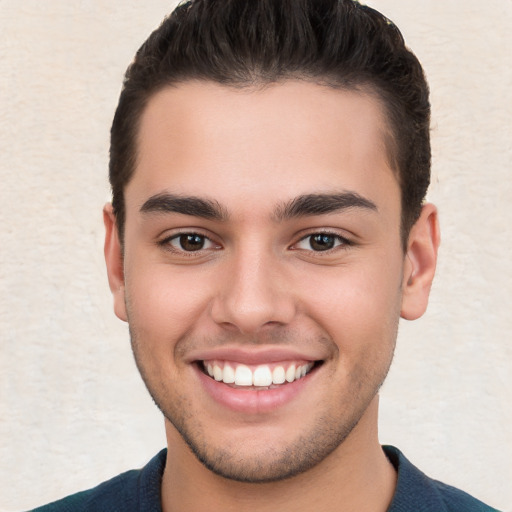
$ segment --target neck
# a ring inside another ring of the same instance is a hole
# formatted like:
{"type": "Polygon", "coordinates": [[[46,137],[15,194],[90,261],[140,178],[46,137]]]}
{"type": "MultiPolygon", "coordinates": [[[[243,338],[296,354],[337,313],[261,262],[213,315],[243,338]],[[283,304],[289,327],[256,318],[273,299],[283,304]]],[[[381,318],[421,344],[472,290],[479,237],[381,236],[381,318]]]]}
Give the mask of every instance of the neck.
{"type": "Polygon", "coordinates": [[[361,512],[385,512],[390,504],[396,484],[396,473],[383,452],[377,438],[377,421],[378,401],[376,397],[358,424],[341,445],[325,459],[307,472],[282,481],[258,484],[243,483],[220,477],[203,466],[192,453],[172,425],[166,422],[168,445],[168,457],[162,483],[162,504],[164,512],[177,512],[207,510],[211,512],[242,511],[258,512],[276,509],[282,512],[322,510],[326,512],[344,510],[357,510],[361,512]]]}

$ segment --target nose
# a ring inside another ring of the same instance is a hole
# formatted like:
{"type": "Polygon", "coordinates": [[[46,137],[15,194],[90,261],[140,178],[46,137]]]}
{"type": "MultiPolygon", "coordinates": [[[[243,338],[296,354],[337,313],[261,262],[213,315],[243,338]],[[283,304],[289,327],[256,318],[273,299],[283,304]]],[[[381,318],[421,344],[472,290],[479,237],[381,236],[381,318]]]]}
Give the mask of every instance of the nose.
{"type": "Polygon", "coordinates": [[[225,271],[218,275],[218,284],[211,311],[212,318],[218,324],[225,328],[245,334],[254,334],[265,328],[273,326],[289,324],[295,315],[296,309],[295,302],[289,280],[286,275],[285,262],[279,261],[269,253],[261,251],[247,251],[225,261],[225,271]]]}

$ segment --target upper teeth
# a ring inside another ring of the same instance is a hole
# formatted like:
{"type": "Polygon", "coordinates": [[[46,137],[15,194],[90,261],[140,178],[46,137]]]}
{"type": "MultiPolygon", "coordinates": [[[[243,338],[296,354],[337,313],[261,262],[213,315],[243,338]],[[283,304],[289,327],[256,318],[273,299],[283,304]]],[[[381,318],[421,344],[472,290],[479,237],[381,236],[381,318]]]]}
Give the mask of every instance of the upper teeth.
{"type": "Polygon", "coordinates": [[[310,371],[313,366],[313,362],[306,363],[302,364],[294,363],[284,365],[278,364],[272,368],[268,365],[259,365],[252,368],[246,365],[241,364],[210,362],[203,362],[204,365],[209,375],[217,381],[221,381],[227,384],[234,384],[238,386],[246,386],[267,387],[273,384],[275,385],[282,384],[286,381],[290,383],[305,376],[310,371]]]}

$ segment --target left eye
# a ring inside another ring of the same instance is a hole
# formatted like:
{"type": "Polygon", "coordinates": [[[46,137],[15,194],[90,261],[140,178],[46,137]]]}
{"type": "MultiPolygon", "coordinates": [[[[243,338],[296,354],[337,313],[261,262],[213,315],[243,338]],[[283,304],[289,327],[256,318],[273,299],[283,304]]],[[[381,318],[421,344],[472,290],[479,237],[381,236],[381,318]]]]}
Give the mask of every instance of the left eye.
{"type": "Polygon", "coordinates": [[[304,250],[310,250],[318,252],[327,251],[341,245],[348,245],[348,241],[338,235],[326,233],[314,233],[316,234],[309,235],[305,237],[296,244],[296,248],[304,250]]]}
{"type": "Polygon", "coordinates": [[[215,244],[209,239],[206,236],[194,233],[181,233],[183,234],[176,235],[169,239],[168,242],[173,248],[182,251],[189,252],[193,252],[211,248],[215,247],[215,244]]]}

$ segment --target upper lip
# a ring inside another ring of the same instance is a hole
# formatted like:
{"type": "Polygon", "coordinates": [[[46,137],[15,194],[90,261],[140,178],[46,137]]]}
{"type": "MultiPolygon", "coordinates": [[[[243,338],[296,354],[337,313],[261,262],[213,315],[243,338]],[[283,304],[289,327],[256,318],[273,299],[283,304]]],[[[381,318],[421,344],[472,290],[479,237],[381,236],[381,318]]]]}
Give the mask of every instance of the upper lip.
{"type": "Polygon", "coordinates": [[[189,362],[212,360],[219,360],[230,361],[249,365],[266,364],[284,361],[293,361],[297,360],[304,361],[315,361],[323,359],[307,352],[285,347],[250,347],[252,348],[232,346],[230,347],[219,347],[210,349],[196,350],[189,353],[185,359],[189,362]]]}

